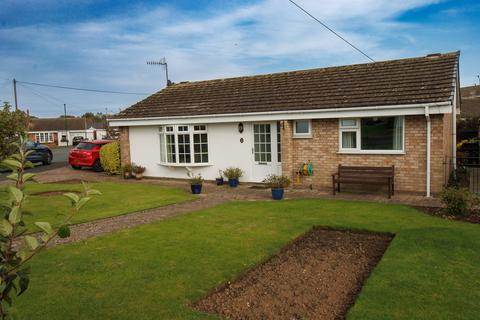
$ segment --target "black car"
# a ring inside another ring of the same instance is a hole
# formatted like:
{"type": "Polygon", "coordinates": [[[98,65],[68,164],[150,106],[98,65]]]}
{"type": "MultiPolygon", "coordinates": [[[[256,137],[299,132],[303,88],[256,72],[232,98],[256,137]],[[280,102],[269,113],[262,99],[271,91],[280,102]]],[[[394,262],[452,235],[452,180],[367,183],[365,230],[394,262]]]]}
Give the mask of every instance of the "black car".
{"type": "Polygon", "coordinates": [[[30,141],[29,141],[25,144],[25,148],[28,152],[30,150],[34,151],[32,152],[27,156],[27,160],[33,162],[31,163],[36,163],[40,162],[44,165],[50,165],[52,162],[53,156],[52,152],[49,147],[36,142],[30,141]]]}
{"type": "Polygon", "coordinates": [[[83,136],[77,136],[73,137],[72,141],[72,145],[75,146],[82,142],[86,140],[83,136]]]}

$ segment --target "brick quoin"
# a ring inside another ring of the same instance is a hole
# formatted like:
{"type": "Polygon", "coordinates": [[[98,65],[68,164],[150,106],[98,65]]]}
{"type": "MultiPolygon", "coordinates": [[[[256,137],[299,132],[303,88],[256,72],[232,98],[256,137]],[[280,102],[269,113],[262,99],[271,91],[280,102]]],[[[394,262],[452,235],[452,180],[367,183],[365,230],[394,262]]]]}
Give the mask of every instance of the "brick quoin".
{"type": "MultiPolygon", "coordinates": [[[[331,175],[337,171],[339,164],[346,165],[371,166],[395,166],[395,184],[396,190],[424,194],[426,189],[426,120],[424,115],[405,116],[405,154],[397,155],[355,154],[339,154],[339,119],[328,119],[312,120],[312,138],[293,139],[293,121],[283,121],[281,134],[282,140],[282,168],[283,174],[295,179],[295,171],[298,171],[302,163],[310,160],[314,168],[314,175],[309,177],[302,177],[302,185],[322,189],[331,189],[331,175]]],[[[447,160],[452,156],[452,119],[450,114],[431,115],[431,193],[437,193],[441,191],[447,179],[450,167],[447,160]]]]}

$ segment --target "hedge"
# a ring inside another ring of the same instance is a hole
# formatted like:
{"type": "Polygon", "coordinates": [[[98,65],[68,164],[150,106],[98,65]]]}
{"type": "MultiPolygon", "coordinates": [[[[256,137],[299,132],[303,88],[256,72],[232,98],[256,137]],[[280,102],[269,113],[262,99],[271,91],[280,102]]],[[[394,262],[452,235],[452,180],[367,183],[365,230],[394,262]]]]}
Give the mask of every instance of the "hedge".
{"type": "Polygon", "coordinates": [[[105,172],[109,174],[116,174],[120,173],[121,164],[120,159],[120,147],[118,142],[113,142],[105,145],[101,147],[100,152],[100,158],[101,164],[105,172]]]}

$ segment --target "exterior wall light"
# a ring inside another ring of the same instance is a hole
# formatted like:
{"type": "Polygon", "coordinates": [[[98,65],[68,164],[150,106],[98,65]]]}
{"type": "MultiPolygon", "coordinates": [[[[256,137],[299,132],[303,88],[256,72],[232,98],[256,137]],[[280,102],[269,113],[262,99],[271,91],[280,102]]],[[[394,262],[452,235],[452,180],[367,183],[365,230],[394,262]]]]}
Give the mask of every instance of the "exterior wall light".
{"type": "Polygon", "coordinates": [[[242,122],[241,121],[238,125],[238,129],[239,133],[243,133],[244,129],[244,126],[242,122]]]}

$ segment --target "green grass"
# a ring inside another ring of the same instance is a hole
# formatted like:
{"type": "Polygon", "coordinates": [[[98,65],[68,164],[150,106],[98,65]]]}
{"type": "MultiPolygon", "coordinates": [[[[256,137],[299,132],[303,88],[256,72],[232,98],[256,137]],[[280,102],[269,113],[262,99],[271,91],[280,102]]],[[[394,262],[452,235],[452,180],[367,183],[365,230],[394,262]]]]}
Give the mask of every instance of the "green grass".
{"type": "MultiPolygon", "coordinates": [[[[119,215],[194,199],[194,196],[179,188],[172,188],[155,185],[135,183],[123,183],[101,182],[92,184],[92,187],[101,191],[103,195],[93,197],[81,211],[73,218],[72,222],[77,223],[119,215]]],[[[34,195],[39,192],[58,191],[66,192],[75,191],[83,191],[82,184],[40,184],[28,183],[25,190],[28,196],[27,203],[24,210],[32,212],[32,216],[25,216],[26,223],[31,226],[34,221],[47,221],[56,226],[63,221],[65,214],[69,213],[70,207],[70,200],[61,194],[57,195],[34,195]]],[[[7,194],[4,192],[0,192],[0,203],[7,199],[7,194]]],[[[30,231],[36,230],[34,225],[30,231]]]]}
{"type": "Polygon", "coordinates": [[[215,319],[210,316],[193,311],[188,305],[225,281],[234,279],[243,271],[276,252],[290,240],[302,234],[315,225],[396,233],[395,237],[383,258],[368,280],[348,318],[357,319],[477,319],[480,310],[480,226],[443,220],[426,215],[406,206],[329,200],[298,200],[277,202],[237,202],[139,227],[80,243],[45,250],[32,264],[32,281],[30,289],[16,301],[14,313],[24,319],[215,319]]]}

